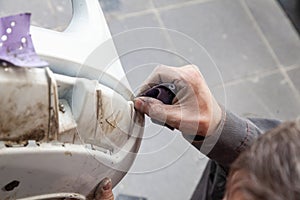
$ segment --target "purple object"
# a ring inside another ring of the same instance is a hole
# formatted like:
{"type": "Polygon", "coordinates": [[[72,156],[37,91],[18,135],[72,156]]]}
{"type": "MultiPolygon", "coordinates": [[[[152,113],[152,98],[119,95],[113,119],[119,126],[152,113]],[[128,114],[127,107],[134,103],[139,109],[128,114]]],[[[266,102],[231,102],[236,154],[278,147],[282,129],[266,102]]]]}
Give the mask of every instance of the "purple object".
{"type": "MultiPolygon", "coordinates": [[[[160,84],[151,88],[140,95],[154,98],[159,100],[165,104],[171,105],[175,97],[177,92],[176,90],[176,86],[172,83],[164,83],[160,84]]],[[[172,130],[174,130],[175,129],[167,124],[166,124],[154,119],[150,119],[153,120],[151,121],[157,124],[166,126],[167,127],[172,130]]]]}
{"type": "Polygon", "coordinates": [[[146,96],[150,97],[155,98],[161,101],[165,104],[171,105],[173,100],[176,95],[176,87],[174,84],[170,83],[164,83],[160,84],[151,88],[142,94],[141,96],[146,96]]]}
{"type": "Polygon", "coordinates": [[[16,66],[23,67],[43,67],[48,65],[48,63],[40,59],[36,53],[32,41],[31,36],[29,32],[30,24],[30,19],[31,13],[26,13],[0,18],[0,60],[8,62],[16,66]]]}

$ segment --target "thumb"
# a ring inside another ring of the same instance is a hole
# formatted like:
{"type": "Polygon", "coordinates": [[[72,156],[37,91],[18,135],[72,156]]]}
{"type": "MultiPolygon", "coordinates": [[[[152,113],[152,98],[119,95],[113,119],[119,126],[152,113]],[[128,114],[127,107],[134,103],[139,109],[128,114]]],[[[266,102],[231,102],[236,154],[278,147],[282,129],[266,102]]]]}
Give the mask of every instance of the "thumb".
{"type": "Polygon", "coordinates": [[[139,97],[134,100],[134,105],[137,111],[146,114],[151,118],[161,122],[166,123],[171,126],[175,128],[177,128],[177,124],[173,123],[174,121],[175,123],[174,117],[177,115],[174,115],[174,110],[175,110],[173,105],[168,105],[161,102],[161,101],[154,98],[148,97],[139,97]]]}
{"type": "Polygon", "coordinates": [[[146,114],[151,117],[155,118],[155,116],[159,115],[163,113],[164,113],[163,107],[164,105],[162,102],[154,98],[148,97],[139,97],[134,99],[134,105],[136,109],[137,110],[142,113],[145,114],[146,114]],[[161,109],[158,109],[159,108],[161,109]],[[151,115],[153,116],[150,116],[151,115]]]}
{"type": "Polygon", "coordinates": [[[95,200],[114,200],[114,196],[112,192],[112,184],[111,179],[107,178],[106,178],[104,179],[103,179],[99,185],[97,190],[96,191],[95,196],[95,200]]]}

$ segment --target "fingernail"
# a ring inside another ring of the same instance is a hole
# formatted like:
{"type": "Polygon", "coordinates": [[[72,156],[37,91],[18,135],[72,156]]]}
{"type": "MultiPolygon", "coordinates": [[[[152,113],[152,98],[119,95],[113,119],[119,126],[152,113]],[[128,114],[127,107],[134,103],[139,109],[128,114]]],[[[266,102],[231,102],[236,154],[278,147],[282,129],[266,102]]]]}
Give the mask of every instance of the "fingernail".
{"type": "Polygon", "coordinates": [[[103,185],[103,190],[109,190],[110,186],[109,187],[109,183],[107,184],[104,186],[103,185]]]}
{"type": "Polygon", "coordinates": [[[135,100],[134,98],[134,104],[136,109],[141,109],[143,105],[143,101],[140,99],[136,98],[135,100]]]}
{"type": "Polygon", "coordinates": [[[109,190],[110,189],[111,181],[110,179],[106,179],[104,183],[103,184],[102,189],[105,190],[109,190]]]}

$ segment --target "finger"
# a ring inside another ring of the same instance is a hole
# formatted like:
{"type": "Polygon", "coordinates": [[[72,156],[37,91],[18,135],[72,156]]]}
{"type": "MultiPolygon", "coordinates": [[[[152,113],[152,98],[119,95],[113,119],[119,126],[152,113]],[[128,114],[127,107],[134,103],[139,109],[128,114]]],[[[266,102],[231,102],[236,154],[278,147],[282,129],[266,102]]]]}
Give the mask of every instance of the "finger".
{"type": "Polygon", "coordinates": [[[148,97],[139,97],[134,100],[134,102],[135,108],[140,112],[146,114],[151,118],[167,124],[173,127],[178,129],[181,120],[180,115],[180,110],[178,110],[177,105],[168,105],[164,104],[160,101],[154,98],[148,97]]]}
{"type": "MultiPolygon", "coordinates": [[[[163,103],[160,101],[154,98],[148,97],[139,97],[134,99],[134,105],[136,109],[142,113],[149,115],[150,111],[153,107],[159,107],[161,108],[163,103]]],[[[160,109],[155,109],[158,110],[160,109]]],[[[156,113],[159,114],[161,113],[156,113]]],[[[160,112],[159,110],[158,112],[160,112]]],[[[161,112],[163,112],[162,110],[161,112]]]]}
{"type": "Polygon", "coordinates": [[[173,83],[177,76],[179,75],[176,75],[176,67],[172,67],[164,65],[160,65],[156,67],[150,75],[144,82],[142,86],[140,87],[138,95],[142,94],[143,93],[149,89],[153,87],[162,83],[173,83]]]}
{"type": "Polygon", "coordinates": [[[112,190],[112,184],[111,179],[107,178],[104,178],[99,185],[95,193],[95,200],[114,200],[114,196],[112,190]]]}
{"type": "Polygon", "coordinates": [[[162,83],[172,83],[176,86],[176,90],[178,91],[186,87],[187,84],[191,82],[192,84],[193,80],[190,79],[201,74],[197,67],[192,65],[189,65],[181,67],[172,67],[164,65],[159,65],[161,66],[156,67],[150,76],[145,81],[141,87],[140,86],[139,92],[137,96],[139,96],[144,93],[151,88],[162,83]]]}

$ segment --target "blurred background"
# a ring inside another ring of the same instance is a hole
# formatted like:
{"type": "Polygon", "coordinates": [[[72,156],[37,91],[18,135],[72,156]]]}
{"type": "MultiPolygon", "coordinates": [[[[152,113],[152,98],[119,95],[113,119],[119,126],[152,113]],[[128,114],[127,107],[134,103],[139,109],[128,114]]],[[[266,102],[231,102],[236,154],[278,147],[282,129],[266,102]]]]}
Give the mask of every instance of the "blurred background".
{"type": "MultiPolygon", "coordinates": [[[[180,66],[191,63],[196,64],[200,69],[217,100],[228,109],[245,117],[265,117],[286,120],[295,118],[300,115],[300,41],[299,37],[300,11],[300,4],[298,0],[161,0],[99,0],[112,35],[125,72],[133,91],[137,91],[140,85],[158,64],[180,66]]],[[[116,196],[122,194],[143,197],[147,199],[190,199],[196,188],[207,160],[205,156],[201,154],[182,138],[179,132],[174,132],[160,126],[152,124],[147,118],[145,133],[139,154],[131,170],[114,190],[116,196]]],[[[33,13],[32,24],[59,31],[63,31],[69,23],[72,17],[71,0],[13,0],[0,0],[0,17],[25,11],[33,13]]],[[[120,195],[119,199],[126,199],[120,195]]]]}

